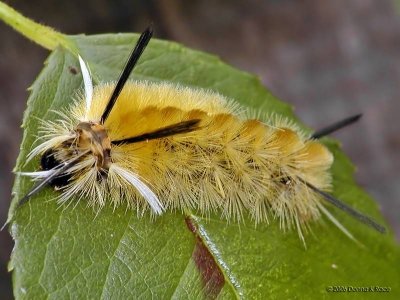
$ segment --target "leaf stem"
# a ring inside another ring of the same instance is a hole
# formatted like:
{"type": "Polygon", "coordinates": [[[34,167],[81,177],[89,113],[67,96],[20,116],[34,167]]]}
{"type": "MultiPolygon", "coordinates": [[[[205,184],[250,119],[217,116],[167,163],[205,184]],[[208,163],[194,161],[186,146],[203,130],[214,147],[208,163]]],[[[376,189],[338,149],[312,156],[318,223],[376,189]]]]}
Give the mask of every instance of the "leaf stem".
{"type": "Polygon", "coordinates": [[[65,35],[61,33],[56,31],[50,27],[37,23],[30,19],[24,16],[15,10],[11,7],[0,1],[0,19],[20,33],[29,39],[43,47],[49,50],[53,50],[59,46],[61,46],[69,50],[74,53],[76,53],[76,47],[74,44],[74,42],[65,35]]]}

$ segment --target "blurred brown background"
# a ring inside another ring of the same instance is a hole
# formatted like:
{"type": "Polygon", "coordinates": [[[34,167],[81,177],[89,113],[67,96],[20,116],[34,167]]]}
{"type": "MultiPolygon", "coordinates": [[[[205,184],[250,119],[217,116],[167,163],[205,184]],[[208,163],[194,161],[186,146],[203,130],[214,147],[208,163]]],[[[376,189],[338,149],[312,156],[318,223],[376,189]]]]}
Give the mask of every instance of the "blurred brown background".
{"type": "MultiPolygon", "coordinates": [[[[153,21],[157,38],[172,39],[190,47],[217,54],[225,61],[241,69],[257,74],[263,82],[275,95],[294,106],[296,114],[307,124],[316,129],[352,114],[362,112],[364,116],[361,122],[334,135],[338,139],[342,141],[344,150],[358,167],[357,180],[380,204],[383,213],[400,239],[400,203],[398,199],[400,192],[400,133],[400,87],[400,3],[393,0],[340,0],[332,1],[302,0],[236,1],[232,0],[216,1],[195,0],[131,1],[127,0],[109,1],[102,0],[70,1],[10,1],[4,1],[29,17],[69,34],[140,31],[153,21]]],[[[11,172],[17,156],[22,133],[20,126],[28,95],[26,91],[41,69],[48,52],[27,40],[1,22],[0,27],[0,135],[2,139],[0,146],[0,222],[5,222],[13,179],[11,172]]],[[[13,244],[6,230],[0,233],[0,294],[2,299],[12,298],[10,275],[5,270],[13,244]]]]}

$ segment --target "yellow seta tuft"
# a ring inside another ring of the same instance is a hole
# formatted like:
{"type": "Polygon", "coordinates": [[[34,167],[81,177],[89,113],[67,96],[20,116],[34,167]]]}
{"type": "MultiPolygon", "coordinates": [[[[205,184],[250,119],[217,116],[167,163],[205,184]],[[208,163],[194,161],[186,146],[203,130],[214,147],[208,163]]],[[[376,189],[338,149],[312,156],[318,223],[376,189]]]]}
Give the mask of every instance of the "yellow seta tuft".
{"type": "MultiPolygon", "coordinates": [[[[193,131],[164,138],[111,146],[110,163],[138,176],[156,195],[164,209],[184,211],[194,209],[204,215],[219,211],[225,219],[240,220],[244,212],[249,212],[256,223],[266,222],[270,213],[280,220],[282,228],[303,227],[308,221],[317,219],[319,215],[317,204],[320,200],[318,195],[309,192],[303,182],[296,179],[300,176],[322,190],[330,190],[329,168],[332,163],[332,155],[322,144],[304,138],[305,135],[289,128],[267,125],[256,119],[244,119],[232,102],[217,93],[196,89],[192,89],[164,83],[128,82],[121,93],[106,122],[102,125],[111,142],[150,132],[169,125],[193,119],[200,119],[199,128],[193,131]]],[[[90,205],[101,207],[109,201],[115,206],[125,203],[130,207],[142,211],[150,207],[136,188],[118,175],[113,168],[101,170],[95,167],[95,155],[89,155],[79,163],[68,185],[62,188],[61,202],[66,202],[75,194],[87,199],[90,205]]],[[[94,87],[93,100],[87,115],[90,122],[98,124],[114,86],[110,83],[94,87]]],[[[77,125],[84,121],[86,103],[83,97],[71,109],[74,118],[59,120],[67,127],[57,126],[60,130],[55,136],[65,136],[77,130],[77,125]]],[[[55,149],[57,161],[67,161],[75,154],[69,150],[74,143],[59,142],[53,137],[54,143],[47,141],[39,147],[41,155],[50,149],[55,149]]],[[[98,125],[93,125],[92,130],[96,132],[98,125]]],[[[286,124],[281,117],[279,124],[286,124]]],[[[79,147],[86,147],[80,142],[79,147]]]]}

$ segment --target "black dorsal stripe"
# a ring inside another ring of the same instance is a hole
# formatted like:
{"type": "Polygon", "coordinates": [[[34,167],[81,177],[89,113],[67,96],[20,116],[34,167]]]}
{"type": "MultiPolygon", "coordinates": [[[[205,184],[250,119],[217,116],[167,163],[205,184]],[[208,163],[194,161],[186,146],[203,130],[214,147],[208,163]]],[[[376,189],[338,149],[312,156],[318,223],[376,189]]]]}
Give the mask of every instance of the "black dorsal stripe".
{"type": "Polygon", "coordinates": [[[134,143],[167,137],[175,135],[180,134],[191,132],[199,128],[198,125],[201,120],[199,119],[191,119],[193,120],[183,121],[175,124],[160,128],[154,131],[137,136],[111,142],[112,145],[119,145],[123,144],[134,143]]]}

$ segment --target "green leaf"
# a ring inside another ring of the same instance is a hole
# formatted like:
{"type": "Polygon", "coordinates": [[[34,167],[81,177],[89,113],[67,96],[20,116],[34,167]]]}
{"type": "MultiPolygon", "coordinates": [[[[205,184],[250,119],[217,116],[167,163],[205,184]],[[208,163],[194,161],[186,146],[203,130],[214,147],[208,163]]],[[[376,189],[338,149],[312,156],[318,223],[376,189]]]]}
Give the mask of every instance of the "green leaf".
{"type": "MultiPolygon", "coordinates": [[[[327,220],[312,224],[313,234],[306,235],[307,249],[303,246],[296,232],[282,232],[275,221],[255,227],[249,219],[240,224],[226,222],[218,216],[211,216],[207,219],[195,214],[168,213],[152,221],[148,215],[141,217],[123,207],[114,210],[108,206],[97,215],[82,200],[74,207],[58,207],[54,199],[58,194],[49,187],[23,206],[15,209],[16,202],[33,186],[29,179],[16,176],[13,202],[10,210],[11,230],[15,245],[9,268],[13,270],[14,292],[16,298],[36,299],[95,298],[125,299],[130,298],[149,298],[200,299],[205,297],[226,299],[239,298],[326,298],[337,293],[327,291],[327,287],[360,288],[388,287],[390,292],[363,292],[362,297],[374,298],[383,294],[392,299],[400,297],[400,251],[391,234],[381,235],[360,224],[349,216],[333,207],[328,209],[353,233],[363,246],[350,240],[327,220]]],[[[32,86],[23,122],[24,136],[16,167],[17,171],[38,170],[38,159],[25,164],[27,155],[34,145],[39,119],[54,120],[58,117],[53,111],[68,107],[76,91],[82,84],[76,53],[80,54],[88,62],[97,81],[116,80],[138,36],[131,34],[113,34],[90,36],[68,36],[57,33],[59,47],[48,46],[53,50],[40,75],[32,86]]],[[[183,85],[211,89],[234,99],[243,105],[265,112],[276,112],[294,120],[290,107],[273,97],[255,77],[226,65],[216,57],[186,48],[178,44],[154,39],[150,43],[133,74],[133,78],[155,81],[172,81],[183,85]]],[[[358,209],[382,221],[375,203],[353,181],[353,167],[333,140],[323,139],[336,158],[332,170],[334,181],[334,195],[358,209]]],[[[352,298],[356,292],[341,292],[341,297],[352,298]]]]}

